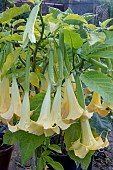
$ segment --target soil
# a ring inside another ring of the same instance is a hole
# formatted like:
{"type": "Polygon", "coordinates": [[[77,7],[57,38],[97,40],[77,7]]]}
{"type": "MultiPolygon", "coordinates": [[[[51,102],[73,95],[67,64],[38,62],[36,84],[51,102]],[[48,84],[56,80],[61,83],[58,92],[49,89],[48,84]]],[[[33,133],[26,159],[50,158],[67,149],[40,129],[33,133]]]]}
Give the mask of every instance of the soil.
{"type": "Polygon", "coordinates": [[[99,153],[98,151],[94,158],[93,165],[93,169],[91,170],[113,170],[113,131],[111,131],[109,135],[109,141],[110,145],[106,148],[102,150],[101,149],[99,153]]]}
{"type": "MultiPolygon", "coordinates": [[[[92,170],[113,170],[113,160],[112,162],[113,158],[113,131],[111,131],[111,133],[109,135],[109,139],[110,145],[106,148],[102,150],[96,152],[93,162],[93,166],[92,170]]],[[[17,144],[19,143],[15,144],[13,153],[11,159],[10,163],[9,170],[35,170],[35,159],[34,157],[25,165],[27,166],[23,166],[21,163],[20,159],[19,144],[17,144]]]]}

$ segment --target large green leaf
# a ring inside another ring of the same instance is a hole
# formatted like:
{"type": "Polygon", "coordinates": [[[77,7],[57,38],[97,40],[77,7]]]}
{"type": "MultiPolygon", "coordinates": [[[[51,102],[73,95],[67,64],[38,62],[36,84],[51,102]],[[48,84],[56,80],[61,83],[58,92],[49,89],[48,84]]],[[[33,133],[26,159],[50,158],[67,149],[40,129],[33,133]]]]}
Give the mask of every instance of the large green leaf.
{"type": "Polygon", "coordinates": [[[72,146],[72,142],[74,142],[80,138],[81,132],[81,127],[79,122],[76,123],[72,125],[65,131],[64,140],[64,141],[66,145],[67,150],[72,146]]]}
{"type": "Polygon", "coordinates": [[[16,7],[16,6],[12,8],[8,9],[4,12],[3,13],[1,17],[0,15],[0,23],[6,22],[15,17],[19,15],[29,11],[30,10],[30,6],[27,4],[25,4],[20,7],[16,7]]]}
{"type": "Polygon", "coordinates": [[[12,66],[16,60],[17,60],[20,53],[22,49],[20,46],[19,48],[18,48],[14,51],[9,54],[6,59],[6,61],[3,66],[2,71],[3,76],[5,73],[6,75],[6,73],[12,66]]]}
{"type": "Polygon", "coordinates": [[[77,49],[81,47],[83,43],[83,39],[79,36],[81,35],[71,30],[69,30],[65,29],[64,32],[64,39],[66,43],[67,44],[71,47],[69,48],[73,48],[77,49]]]}
{"type": "Polygon", "coordinates": [[[5,134],[7,135],[4,135],[4,143],[11,144],[13,144],[18,141],[20,143],[20,147],[21,157],[22,164],[25,164],[32,156],[36,148],[40,146],[43,142],[45,138],[42,134],[42,136],[38,136],[28,133],[24,131],[18,131],[14,133],[9,132],[5,134]]]}
{"type": "Polygon", "coordinates": [[[68,24],[79,25],[85,23],[86,23],[88,22],[84,19],[85,18],[77,14],[69,14],[71,15],[67,15],[64,20],[64,22],[66,22],[68,24]]]}
{"type": "Polygon", "coordinates": [[[113,51],[107,50],[105,51],[98,51],[93,53],[89,55],[88,54],[88,58],[99,58],[97,57],[102,58],[109,58],[113,59],[113,51]]]}
{"type": "Polygon", "coordinates": [[[44,99],[45,93],[41,93],[37,94],[33,97],[31,98],[30,102],[30,106],[31,110],[34,110],[33,115],[31,117],[32,120],[36,121],[37,120],[40,113],[41,108],[43,100],[44,99]]]}
{"type": "Polygon", "coordinates": [[[81,80],[85,83],[84,84],[90,88],[90,90],[94,91],[100,94],[103,98],[106,103],[110,103],[108,102],[112,103],[113,101],[113,83],[112,79],[103,73],[102,72],[94,71],[89,71],[87,72],[86,72],[80,76],[81,80]]]}
{"type": "Polygon", "coordinates": [[[107,133],[111,131],[112,129],[112,121],[110,117],[110,115],[109,115],[105,117],[101,117],[98,113],[94,113],[93,116],[90,121],[91,127],[96,129],[96,133],[97,131],[98,135],[102,135],[101,134],[105,137],[107,133]],[[103,132],[105,133],[102,133],[103,132]]]}
{"type": "Polygon", "coordinates": [[[89,151],[85,158],[82,159],[76,156],[75,155],[73,151],[69,151],[68,153],[71,159],[72,159],[76,162],[80,163],[81,164],[81,168],[83,168],[83,170],[87,170],[88,167],[91,161],[92,155],[93,155],[95,151],[89,151]]]}

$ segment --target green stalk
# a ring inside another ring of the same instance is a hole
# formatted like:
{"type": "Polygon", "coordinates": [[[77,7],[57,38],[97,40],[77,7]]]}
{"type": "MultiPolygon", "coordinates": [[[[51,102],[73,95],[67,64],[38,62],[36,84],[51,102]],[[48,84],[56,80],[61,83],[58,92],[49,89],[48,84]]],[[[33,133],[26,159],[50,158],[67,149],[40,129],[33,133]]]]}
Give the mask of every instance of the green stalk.
{"type": "Polygon", "coordinates": [[[30,66],[30,57],[27,53],[26,60],[26,65],[25,78],[25,91],[29,92],[29,80],[30,66]]]}
{"type": "Polygon", "coordinates": [[[75,79],[76,85],[77,98],[80,105],[83,109],[85,109],[85,105],[84,94],[82,84],[78,74],[76,72],[76,76],[75,74],[73,74],[75,79]]]}

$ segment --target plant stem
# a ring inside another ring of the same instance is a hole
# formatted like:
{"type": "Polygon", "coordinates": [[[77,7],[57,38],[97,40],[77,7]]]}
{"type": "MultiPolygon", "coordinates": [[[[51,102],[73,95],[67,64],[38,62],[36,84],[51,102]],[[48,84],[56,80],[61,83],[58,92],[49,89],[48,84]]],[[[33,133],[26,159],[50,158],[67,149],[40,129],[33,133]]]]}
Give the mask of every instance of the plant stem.
{"type": "Polygon", "coordinates": [[[34,52],[33,61],[33,68],[32,69],[34,73],[36,66],[36,58],[38,47],[41,42],[43,38],[44,31],[45,25],[43,19],[42,14],[41,10],[42,12],[42,5],[41,3],[40,8],[39,14],[41,21],[42,25],[42,29],[40,38],[36,43],[36,47],[34,52]]]}
{"type": "MultiPolygon", "coordinates": [[[[26,60],[26,68],[25,81],[25,91],[29,91],[29,80],[30,66],[30,57],[27,53],[26,60]]],[[[29,52],[29,51],[28,50],[28,52],[29,52]]]]}

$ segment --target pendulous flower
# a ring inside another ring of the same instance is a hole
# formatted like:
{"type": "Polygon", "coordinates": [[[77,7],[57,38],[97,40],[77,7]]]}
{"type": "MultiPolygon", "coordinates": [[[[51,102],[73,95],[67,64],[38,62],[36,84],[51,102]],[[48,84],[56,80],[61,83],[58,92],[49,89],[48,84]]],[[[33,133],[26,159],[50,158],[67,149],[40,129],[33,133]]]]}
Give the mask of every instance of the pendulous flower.
{"type": "Polygon", "coordinates": [[[52,116],[53,114],[51,112],[51,86],[49,83],[48,88],[46,94],[43,101],[40,113],[40,115],[37,121],[35,123],[33,120],[29,127],[29,132],[34,134],[39,135],[39,130],[38,132],[39,127],[42,127],[42,135],[44,132],[45,136],[50,136],[54,134],[55,133],[59,134],[60,130],[58,126],[54,120],[53,122],[53,116],[52,116]]]}
{"type": "Polygon", "coordinates": [[[110,113],[110,110],[106,110],[105,106],[104,108],[104,104],[105,103],[101,104],[101,97],[98,93],[94,92],[92,98],[92,99],[90,103],[86,108],[86,109],[89,113],[92,112],[97,112],[100,116],[104,117],[110,113]]]}
{"type": "Polygon", "coordinates": [[[101,137],[102,136],[96,137],[94,137],[91,130],[90,126],[89,121],[88,119],[81,119],[81,138],[74,142],[71,147],[70,150],[74,150],[74,154],[80,158],[84,158],[90,150],[97,150],[108,146],[109,144],[107,137],[106,138],[104,142],[103,141],[101,137]]]}
{"type": "Polygon", "coordinates": [[[72,85],[71,84],[70,79],[66,79],[65,83],[64,98],[63,96],[62,107],[62,118],[66,121],[75,120],[81,117],[84,111],[79,104],[76,97],[74,92],[73,89],[72,85]]]}
{"type": "Polygon", "coordinates": [[[13,117],[14,114],[18,116],[19,117],[20,117],[21,105],[21,101],[18,87],[17,82],[15,77],[13,77],[12,82],[11,97],[11,101],[9,109],[5,112],[2,112],[0,115],[2,118],[8,121],[10,121],[13,117]]]}
{"type": "MultiPolygon", "coordinates": [[[[17,124],[14,126],[13,126],[9,124],[8,123],[8,127],[11,132],[15,132],[19,130],[21,130],[28,131],[28,127],[29,127],[31,122],[30,117],[30,107],[29,96],[29,92],[26,91],[24,95],[23,102],[22,101],[22,106],[20,115],[20,119],[18,123],[19,124],[17,124]]],[[[42,134],[41,131],[40,133],[42,134]]]]}
{"type": "Polygon", "coordinates": [[[5,77],[1,80],[0,81],[0,113],[4,113],[5,112],[9,109],[11,100],[10,99],[9,84],[9,79],[5,77]]]}
{"type": "Polygon", "coordinates": [[[71,124],[68,124],[64,122],[63,121],[61,114],[61,87],[60,85],[57,89],[53,103],[51,112],[52,118],[53,125],[54,124],[56,124],[63,130],[67,129],[71,124]]]}

